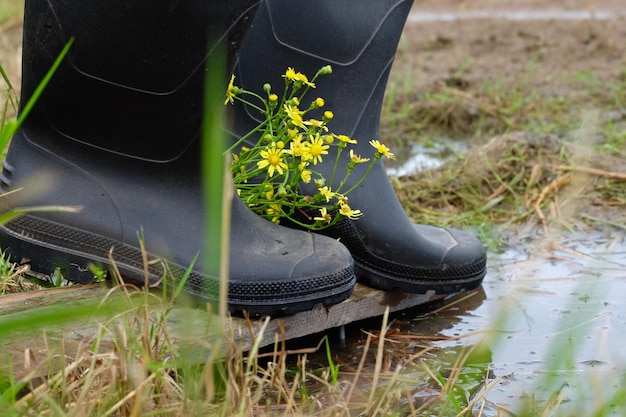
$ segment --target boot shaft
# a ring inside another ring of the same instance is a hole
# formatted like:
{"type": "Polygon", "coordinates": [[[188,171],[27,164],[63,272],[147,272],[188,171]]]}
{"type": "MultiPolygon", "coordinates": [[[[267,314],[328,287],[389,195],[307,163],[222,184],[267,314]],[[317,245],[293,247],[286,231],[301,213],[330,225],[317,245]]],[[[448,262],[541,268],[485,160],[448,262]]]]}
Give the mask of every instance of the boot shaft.
{"type": "MultiPolygon", "coordinates": [[[[267,0],[260,8],[248,37],[242,46],[241,55],[236,68],[237,85],[251,91],[259,91],[262,85],[267,82],[278,88],[284,84],[281,76],[289,66],[311,77],[323,66],[328,64],[332,65],[333,73],[319,78],[315,88],[308,93],[311,99],[322,97],[326,102],[325,108],[333,111],[335,116],[328,126],[334,133],[354,136],[359,142],[359,146],[369,147],[368,140],[379,138],[369,136],[378,134],[380,111],[389,73],[406,19],[412,4],[412,0],[355,0],[345,1],[327,0],[313,1],[301,0],[290,3],[290,7],[283,7],[282,0],[267,0]]],[[[258,117],[251,109],[237,104],[234,128],[237,136],[243,135],[259,122],[258,117]]]]}
{"type": "Polygon", "coordinates": [[[22,104],[27,101],[66,43],[73,37],[72,47],[23,125],[14,136],[0,175],[0,187],[3,192],[23,188],[23,192],[13,194],[9,203],[11,207],[58,205],[83,207],[82,213],[44,212],[37,214],[40,218],[127,244],[136,244],[138,230],[145,230],[145,237],[162,257],[173,252],[172,258],[185,265],[202,246],[202,233],[198,230],[203,218],[199,132],[203,118],[205,67],[219,43],[228,44],[232,69],[241,39],[256,10],[258,0],[240,0],[211,9],[212,3],[199,0],[171,1],[136,0],[132,2],[108,1],[28,0],[25,6],[22,92],[22,104]],[[170,236],[184,235],[176,240],[176,250],[170,248],[170,236]],[[213,33],[220,34],[213,43],[209,42],[213,33]]]}
{"type": "MultiPolygon", "coordinates": [[[[258,0],[245,0],[210,2],[198,0],[175,1],[167,0],[142,0],[130,2],[90,0],[86,1],[26,0],[24,30],[22,103],[26,102],[64,45],[73,37],[75,41],[69,53],[27,120],[25,128],[53,129],[67,139],[67,146],[84,145],[128,157],[158,162],[170,161],[181,155],[199,133],[202,118],[203,88],[206,64],[220,47],[228,51],[228,71],[232,69],[241,42],[258,6],[258,0]]],[[[37,145],[48,147],[45,142],[37,145]]]]}

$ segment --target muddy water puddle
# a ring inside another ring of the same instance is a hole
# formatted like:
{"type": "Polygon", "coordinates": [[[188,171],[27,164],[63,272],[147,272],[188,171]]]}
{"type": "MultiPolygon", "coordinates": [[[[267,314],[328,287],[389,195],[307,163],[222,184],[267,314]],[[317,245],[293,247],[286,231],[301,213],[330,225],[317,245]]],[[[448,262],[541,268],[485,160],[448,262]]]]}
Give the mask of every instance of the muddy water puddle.
{"type": "MultiPolygon", "coordinates": [[[[623,386],[626,363],[626,231],[612,230],[588,230],[583,233],[563,232],[533,236],[510,245],[504,252],[489,254],[488,273],[481,290],[434,313],[412,316],[408,313],[396,319],[389,328],[405,336],[429,335],[434,337],[432,344],[441,347],[419,366],[412,364],[403,371],[404,379],[414,377],[416,384],[408,389],[417,405],[429,398],[437,396],[439,391],[436,383],[425,383],[418,374],[428,367],[451,372],[462,350],[481,345],[483,363],[470,364],[464,371],[479,372],[459,382],[470,386],[467,391],[471,396],[485,398],[476,405],[484,408],[474,415],[490,416],[507,415],[506,411],[518,410],[522,401],[532,401],[536,408],[547,407],[551,396],[560,389],[558,409],[562,412],[595,409],[623,386]],[[455,340],[437,341],[437,337],[449,337],[455,340]]],[[[411,355],[424,343],[417,340],[412,348],[397,342],[402,339],[390,335],[389,350],[401,349],[411,355]]],[[[390,353],[401,362],[401,353],[390,353]]]]}
{"type": "Polygon", "coordinates": [[[430,143],[426,144],[422,143],[415,143],[411,145],[410,149],[401,149],[398,153],[398,161],[391,161],[386,165],[388,174],[394,177],[400,177],[412,175],[418,172],[439,167],[452,157],[467,150],[468,146],[465,142],[444,137],[440,137],[430,143]]]}
{"type": "MultiPolygon", "coordinates": [[[[557,387],[566,386],[563,395],[566,408],[568,400],[573,404],[584,399],[592,404],[601,402],[621,383],[626,359],[624,346],[626,331],[626,241],[624,231],[592,231],[573,236],[568,234],[555,240],[537,238],[490,257],[489,272],[484,284],[485,299],[478,305],[465,309],[463,304],[442,316],[442,320],[456,321],[448,328],[441,328],[439,334],[452,336],[477,331],[488,331],[493,340],[490,345],[492,355],[491,368],[494,378],[502,379],[487,395],[488,399],[505,407],[534,394],[538,400],[546,400],[557,387]]],[[[477,343],[482,334],[457,343],[477,343]]],[[[416,331],[423,322],[415,322],[416,331]]]]}

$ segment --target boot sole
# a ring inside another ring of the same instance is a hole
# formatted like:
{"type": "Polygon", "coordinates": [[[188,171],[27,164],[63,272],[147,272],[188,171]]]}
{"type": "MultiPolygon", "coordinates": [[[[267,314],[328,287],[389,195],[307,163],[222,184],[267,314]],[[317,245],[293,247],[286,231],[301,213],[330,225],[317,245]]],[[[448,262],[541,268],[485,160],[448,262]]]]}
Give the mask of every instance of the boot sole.
{"type": "MultiPolygon", "coordinates": [[[[114,259],[115,267],[126,281],[143,285],[145,281],[144,257],[140,249],[97,234],[28,215],[24,215],[0,226],[0,242],[4,251],[8,252],[13,260],[17,259],[19,264],[29,264],[32,271],[49,275],[58,268],[66,280],[79,283],[94,283],[94,275],[88,268],[89,263],[111,271],[114,259]]],[[[316,277],[327,285],[321,288],[314,282],[307,284],[316,290],[305,293],[280,293],[275,282],[229,283],[228,307],[231,314],[246,311],[253,316],[270,315],[274,316],[289,315],[313,309],[318,304],[328,307],[345,300],[351,296],[356,280],[352,264],[347,270],[337,272],[333,277],[316,277]]],[[[219,291],[219,280],[191,271],[184,290],[198,299],[211,302],[217,302],[219,291]]],[[[148,266],[149,285],[158,285],[165,273],[171,277],[183,277],[187,268],[170,262],[150,262],[148,266]]],[[[148,254],[150,261],[161,259],[148,254]]]]}
{"type": "Polygon", "coordinates": [[[361,238],[361,234],[351,220],[345,219],[334,226],[320,231],[320,233],[339,240],[348,248],[352,255],[355,263],[355,272],[357,280],[378,289],[385,290],[399,289],[406,293],[417,294],[425,294],[431,290],[438,294],[451,294],[474,289],[480,286],[486,274],[487,254],[483,251],[482,256],[477,256],[470,262],[463,264],[450,265],[446,267],[426,267],[421,268],[417,265],[404,265],[373,255],[361,238]]]}
{"type": "Polygon", "coordinates": [[[423,279],[411,278],[403,279],[395,275],[385,275],[378,269],[369,268],[364,264],[357,260],[355,263],[355,272],[358,278],[359,282],[364,282],[375,288],[386,290],[400,289],[404,292],[418,294],[424,294],[432,290],[437,294],[452,294],[475,289],[481,285],[483,280],[486,275],[486,267],[481,271],[473,275],[459,278],[447,278],[438,280],[430,278],[423,279]]]}

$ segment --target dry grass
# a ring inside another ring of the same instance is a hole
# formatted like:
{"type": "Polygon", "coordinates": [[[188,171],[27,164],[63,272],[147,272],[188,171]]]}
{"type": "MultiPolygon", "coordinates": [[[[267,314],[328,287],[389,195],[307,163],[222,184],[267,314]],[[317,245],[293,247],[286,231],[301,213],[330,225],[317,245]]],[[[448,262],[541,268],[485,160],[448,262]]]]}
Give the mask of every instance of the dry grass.
{"type": "Polygon", "coordinates": [[[544,225],[549,217],[562,222],[579,222],[584,216],[596,218],[601,210],[608,221],[612,215],[616,223],[620,222],[620,207],[626,206],[626,173],[622,172],[622,157],[598,152],[591,147],[585,147],[565,141],[554,135],[517,132],[494,137],[486,144],[471,150],[439,168],[413,175],[395,183],[398,194],[404,206],[417,221],[450,224],[461,223],[477,225],[482,223],[501,224],[512,224],[523,221],[544,225]],[[572,205],[586,207],[574,217],[561,216],[567,211],[571,212],[572,205]],[[586,155],[584,162],[575,155],[586,155]]]}
{"type": "Polygon", "coordinates": [[[110,298],[121,297],[127,307],[104,322],[93,322],[99,330],[94,338],[83,343],[73,352],[66,351],[63,340],[55,344],[44,336],[42,340],[49,354],[42,357],[31,348],[25,348],[24,376],[12,385],[14,397],[6,395],[1,406],[5,415],[34,416],[136,416],[155,415],[178,416],[206,415],[243,416],[294,415],[336,416],[369,415],[423,415],[429,410],[456,414],[484,400],[482,394],[470,401],[468,388],[455,388],[457,381],[469,382],[460,370],[473,365],[482,372],[472,383],[474,392],[487,383],[486,369],[490,358],[476,346],[459,348],[457,354],[447,358],[437,357],[436,341],[427,336],[401,334],[393,331],[385,315],[380,333],[367,333],[361,343],[361,357],[357,364],[341,363],[337,381],[333,382],[331,368],[311,368],[307,358],[318,348],[288,351],[284,345],[277,344],[272,351],[261,354],[254,348],[245,353],[232,343],[223,358],[211,353],[211,344],[193,347],[194,355],[185,352],[185,342],[173,337],[167,320],[172,304],[153,294],[119,288],[109,294],[110,298]]]}
{"type": "Polygon", "coordinates": [[[24,8],[24,1],[18,0],[0,0],[0,25],[5,23],[9,21],[18,21],[22,19],[24,8]]]}
{"type": "Polygon", "coordinates": [[[5,73],[11,85],[9,86],[6,80],[0,77],[0,104],[4,107],[7,102],[7,98],[11,99],[7,108],[5,117],[11,117],[15,115],[21,79],[21,31],[24,2],[16,0],[0,0],[0,65],[5,73]],[[13,87],[16,91],[11,91],[13,87]]]}

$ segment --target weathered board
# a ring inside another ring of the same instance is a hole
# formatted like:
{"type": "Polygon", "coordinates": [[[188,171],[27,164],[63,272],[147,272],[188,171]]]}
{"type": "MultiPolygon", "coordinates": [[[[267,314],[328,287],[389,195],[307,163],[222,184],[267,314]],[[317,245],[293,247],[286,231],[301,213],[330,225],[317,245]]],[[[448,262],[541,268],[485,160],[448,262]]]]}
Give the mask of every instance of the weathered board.
{"type": "MultiPolygon", "coordinates": [[[[418,306],[442,298],[433,292],[425,294],[408,294],[397,291],[379,291],[357,283],[352,296],[348,300],[330,307],[316,306],[313,310],[274,319],[246,319],[238,317],[233,317],[229,319],[224,329],[226,339],[233,341],[244,350],[250,348],[254,340],[258,339],[260,329],[264,326],[262,338],[258,342],[259,346],[271,345],[276,341],[293,339],[321,332],[357,321],[383,315],[388,306],[390,313],[418,306]]],[[[27,314],[35,309],[47,308],[57,304],[93,303],[95,307],[111,289],[107,286],[99,285],[76,285],[65,288],[51,289],[0,296],[0,315],[7,317],[17,314],[27,314]]],[[[192,343],[205,335],[208,327],[206,312],[201,309],[180,305],[175,308],[171,317],[170,331],[177,337],[183,338],[192,343]]],[[[94,329],[90,332],[89,323],[82,323],[79,318],[66,326],[72,332],[87,336],[95,332],[97,326],[91,324],[94,329]]]]}
{"type": "MultiPolygon", "coordinates": [[[[264,336],[258,345],[263,346],[271,344],[283,337],[288,340],[310,335],[358,321],[383,315],[388,306],[390,312],[395,312],[418,306],[435,300],[442,296],[436,296],[433,292],[426,294],[407,294],[400,291],[384,291],[376,290],[361,284],[357,284],[351,297],[342,303],[326,308],[320,305],[310,311],[305,312],[272,320],[266,325],[264,336]]],[[[248,329],[241,320],[232,320],[232,333],[244,346],[248,346],[251,342],[248,329]]],[[[258,320],[252,323],[255,335],[263,324],[263,320],[258,320]]]]}

